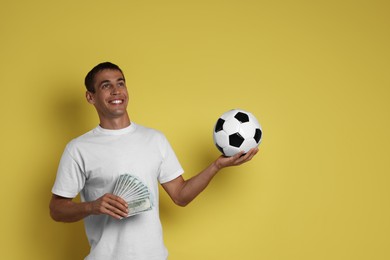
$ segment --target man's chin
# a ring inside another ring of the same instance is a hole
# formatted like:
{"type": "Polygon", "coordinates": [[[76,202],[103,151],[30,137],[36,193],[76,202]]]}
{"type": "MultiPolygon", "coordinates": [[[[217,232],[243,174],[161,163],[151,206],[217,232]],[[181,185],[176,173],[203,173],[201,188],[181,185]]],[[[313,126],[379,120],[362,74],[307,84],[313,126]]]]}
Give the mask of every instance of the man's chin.
{"type": "Polygon", "coordinates": [[[125,110],[115,110],[117,111],[113,111],[112,114],[111,112],[112,116],[116,117],[120,117],[125,116],[127,115],[127,111],[125,110]]]}
{"type": "Polygon", "coordinates": [[[119,118],[124,117],[126,116],[127,118],[127,110],[119,109],[114,110],[106,111],[106,113],[104,113],[105,117],[110,118],[119,118]]]}

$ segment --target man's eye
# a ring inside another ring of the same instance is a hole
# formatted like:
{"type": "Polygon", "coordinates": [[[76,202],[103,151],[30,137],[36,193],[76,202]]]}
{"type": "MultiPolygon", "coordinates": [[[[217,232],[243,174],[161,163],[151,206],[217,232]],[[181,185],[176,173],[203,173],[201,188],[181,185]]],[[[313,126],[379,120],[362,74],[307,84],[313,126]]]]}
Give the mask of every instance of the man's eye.
{"type": "Polygon", "coordinates": [[[102,85],[102,88],[104,89],[109,88],[109,84],[106,84],[102,85]]]}
{"type": "Polygon", "coordinates": [[[120,87],[124,87],[125,85],[125,83],[123,82],[119,82],[118,85],[120,87]]]}

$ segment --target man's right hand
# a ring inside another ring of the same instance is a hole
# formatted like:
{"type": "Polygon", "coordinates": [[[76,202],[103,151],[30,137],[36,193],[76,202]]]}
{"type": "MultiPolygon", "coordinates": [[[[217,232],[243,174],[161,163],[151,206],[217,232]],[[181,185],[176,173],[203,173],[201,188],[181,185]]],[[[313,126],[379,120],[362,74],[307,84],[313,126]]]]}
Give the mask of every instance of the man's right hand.
{"type": "Polygon", "coordinates": [[[128,204],[121,197],[108,193],[107,193],[95,201],[90,202],[90,210],[91,214],[96,215],[104,214],[108,215],[117,219],[121,219],[128,216],[128,204]]]}
{"type": "Polygon", "coordinates": [[[49,205],[50,209],[50,214],[52,218],[56,221],[65,222],[75,222],[81,220],[86,217],[92,215],[98,215],[105,214],[110,216],[116,219],[121,219],[128,216],[128,206],[126,202],[121,198],[115,195],[107,193],[98,199],[94,201],[88,202],[77,202],[73,201],[73,198],[69,198],[63,197],[53,194],[49,205]]]}

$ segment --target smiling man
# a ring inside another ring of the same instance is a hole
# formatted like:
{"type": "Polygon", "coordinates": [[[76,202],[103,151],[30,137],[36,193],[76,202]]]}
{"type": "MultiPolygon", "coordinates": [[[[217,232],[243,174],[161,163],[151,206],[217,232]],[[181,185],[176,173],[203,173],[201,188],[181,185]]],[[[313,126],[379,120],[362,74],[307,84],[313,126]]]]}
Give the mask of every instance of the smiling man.
{"type": "MultiPolygon", "coordinates": [[[[130,125],[130,120],[127,114],[126,110],[128,102],[128,94],[124,76],[122,72],[119,68],[115,69],[107,69],[99,70],[100,67],[98,67],[86,76],[85,82],[87,89],[86,95],[87,101],[95,106],[100,120],[100,126],[107,129],[119,129],[129,125],[130,125]],[[94,78],[95,70],[99,71],[94,78]]],[[[107,66],[109,65],[104,63],[100,66],[107,66]]]]}
{"type": "Polygon", "coordinates": [[[251,160],[258,150],[254,148],[245,154],[240,153],[232,157],[220,156],[201,172],[186,181],[182,176],[183,170],[171,146],[163,134],[156,130],[139,125],[131,121],[127,111],[127,107],[129,98],[125,78],[121,69],[115,64],[107,62],[96,65],[88,74],[85,79],[87,101],[94,106],[98,114],[100,123],[97,127],[68,143],[63,154],[59,165],[55,182],[52,189],[53,194],[50,203],[50,214],[54,220],[64,222],[72,222],[84,220],[86,232],[91,247],[90,254],[84,259],[105,260],[114,259],[163,260],[167,259],[168,252],[163,242],[162,229],[159,216],[158,184],[160,184],[178,206],[184,206],[191,202],[196,196],[204,190],[212,179],[222,168],[239,165],[251,160]],[[129,217],[128,203],[120,197],[113,194],[114,185],[119,176],[124,174],[130,174],[145,185],[150,192],[152,201],[150,210],[129,217]],[[81,202],[77,202],[73,200],[80,192],[81,202]]]}

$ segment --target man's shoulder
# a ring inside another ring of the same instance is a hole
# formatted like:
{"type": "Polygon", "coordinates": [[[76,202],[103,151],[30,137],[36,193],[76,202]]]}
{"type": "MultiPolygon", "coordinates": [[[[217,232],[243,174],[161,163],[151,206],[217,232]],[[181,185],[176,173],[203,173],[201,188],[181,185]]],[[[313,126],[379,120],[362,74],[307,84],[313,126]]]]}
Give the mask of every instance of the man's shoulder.
{"type": "MultiPolygon", "coordinates": [[[[90,144],[105,142],[105,138],[110,138],[110,135],[102,134],[98,126],[74,138],[68,142],[67,147],[70,150],[77,149],[78,147],[82,147],[87,146],[88,148],[90,144]]],[[[143,125],[133,123],[133,130],[123,133],[122,136],[126,136],[131,138],[142,139],[146,139],[150,140],[159,141],[166,139],[166,137],[163,132],[155,128],[143,125]]]]}
{"type": "Polygon", "coordinates": [[[157,134],[159,135],[163,133],[161,131],[154,128],[143,125],[132,123],[136,125],[136,130],[141,133],[153,134],[157,134]]]}
{"type": "Polygon", "coordinates": [[[145,138],[149,137],[150,138],[165,139],[165,136],[163,132],[155,128],[150,127],[142,125],[138,125],[137,123],[136,128],[136,132],[139,136],[140,134],[140,138],[145,138]]]}
{"type": "Polygon", "coordinates": [[[94,128],[78,136],[71,140],[71,142],[77,142],[85,140],[91,138],[94,134],[97,128],[97,127],[94,128]]]}
{"type": "Polygon", "coordinates": [[[78,145],[83,143],[88,142],[88,141],[94,134],[94,132],[96,128],[90,130],[89,131],[82,134],[70,140],[67,144],[68,149],[74,148],[78,146],[78,145]]]}

